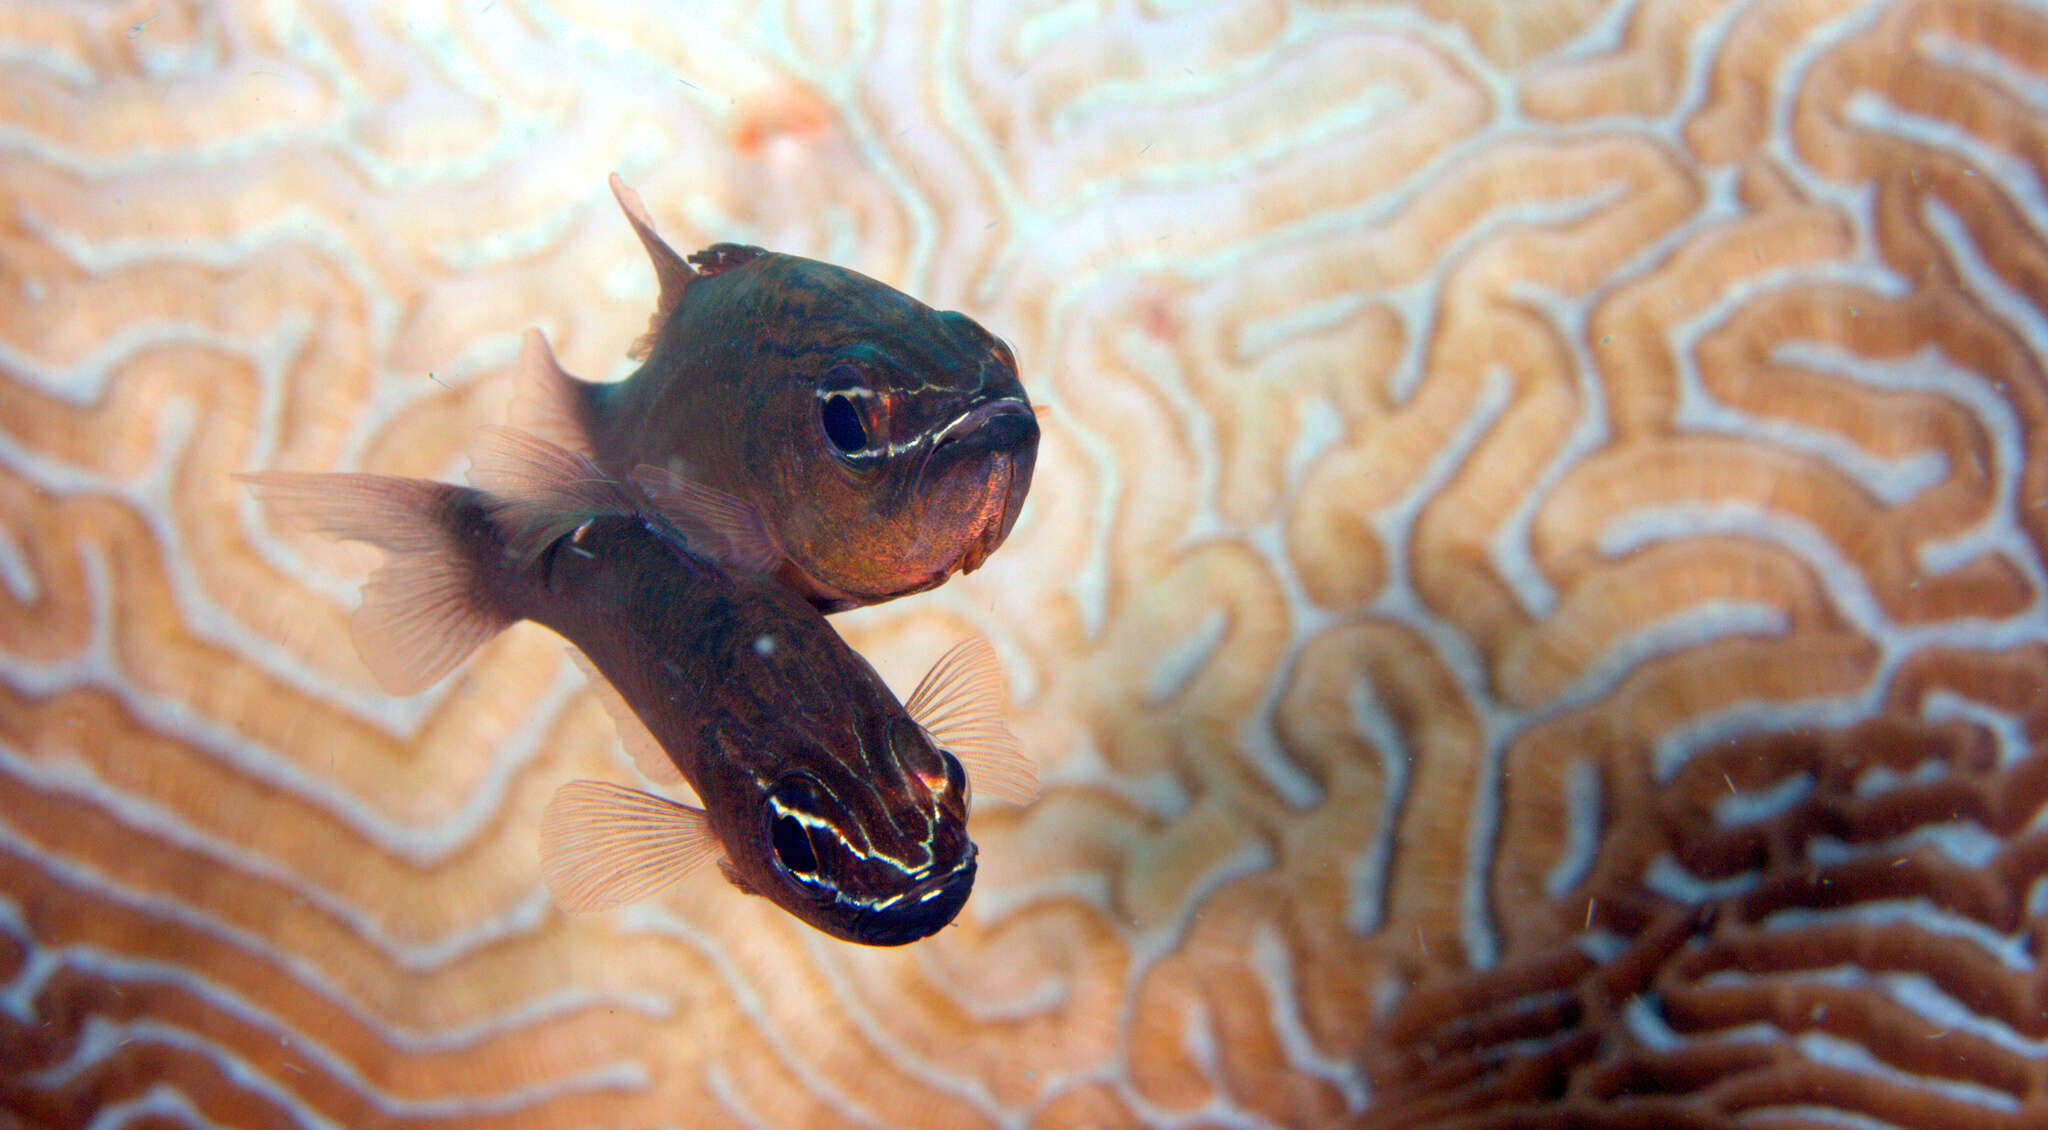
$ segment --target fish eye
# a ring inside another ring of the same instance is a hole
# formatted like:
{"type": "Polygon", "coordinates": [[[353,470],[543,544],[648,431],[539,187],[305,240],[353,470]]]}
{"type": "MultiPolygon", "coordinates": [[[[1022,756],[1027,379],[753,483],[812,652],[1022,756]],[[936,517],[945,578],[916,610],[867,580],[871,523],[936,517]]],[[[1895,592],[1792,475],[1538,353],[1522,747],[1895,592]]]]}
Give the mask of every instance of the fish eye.
{"type": "Polygon", "coordinates": [[[849,394],[841,392],[827,395],[820,404],[820,417],[827,437],[840,452],[850,455],[867,447],[867,434],[858,409],[849,394]]]}
{"type": "Polygon", "coordinates": [[[822,827],[815,782],[799,776],[784,781],[768,796],[765,814],[768,840],[776,862],[784,873],[817,896],[830,895],[833,885],[829,878],[822,874],[822,857],[814,833],[822,827]]]}
{"type": "Polygon", "coordinates": [[[771,832],[773,847],[778,859],[787,870],[800,878],[813,877],[819,864],[810,840],[808,831],[796,817],[783,813],[774,820],[771,832]]]}
{"type": "Polygon", "coordinates": [[[863,415],[862,403],[869,395],[860,366],[847,362],[841,362],[831,367],[819,384],[817,394],[820,423],[829,441],[843,455],[855,455],[865,450],[869,443],[869,431],[863,415]]]}
{"type": "Polygon", "coordinates": [[[940,753],[944,768],[948,791],[961,797],[964,804],[970,800],[969,783],[961,763],[951,752],[941,749],[940,753]]]}

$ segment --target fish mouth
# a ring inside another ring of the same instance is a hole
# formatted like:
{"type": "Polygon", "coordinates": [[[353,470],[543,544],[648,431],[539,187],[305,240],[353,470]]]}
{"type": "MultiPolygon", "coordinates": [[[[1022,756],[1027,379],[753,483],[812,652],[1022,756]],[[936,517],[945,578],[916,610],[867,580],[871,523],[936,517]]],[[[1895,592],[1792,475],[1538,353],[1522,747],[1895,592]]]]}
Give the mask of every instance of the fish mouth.
{"type": "Polygon", "coordinates": [[[975,850],[970,842],[967,855],[960,865],[946,874],[926,880],[887,908],[861,911],[852,925],[852,940],[871,946],[894,946],[907,944],[927,937],[954,921],[970,894],[978,866],[975,850]]]}
{"type": "Polygon", "coordinates": [[[1029,405],[1017,397],[1002,397],[975,405],[947,424],[932,441],[932,450],[926,453],[926,468],[939,459],[959,459],[972,452],[1019,452],[1023,450],[1038,450],[1038,420],[1029,405]]]}
{"type": "Polygon", "coordinates": [[[1028,450],[1014,455],[997,457],[989,470],[981,508],[982,518],[975,536],[968,540],[953,567],[956,572],[969,573],[977,570],[1003,542],[1016,522],[1029,486],[1035,459],[1035,450],[1028,450]]]}
{"type": "Polygon", "coordinates": [[[972,572],[1005,540],[1016,520],[1032,478],[1039,437],[1037,418],[1026,402],[1014,397],[985,402],[955,420],[939,433],[917,478],[922,484],[936,468],[941,475],[959,472],[979,457],[986,465],[975,465],[980,494],[974,531],[949,571],[972,572]]]}

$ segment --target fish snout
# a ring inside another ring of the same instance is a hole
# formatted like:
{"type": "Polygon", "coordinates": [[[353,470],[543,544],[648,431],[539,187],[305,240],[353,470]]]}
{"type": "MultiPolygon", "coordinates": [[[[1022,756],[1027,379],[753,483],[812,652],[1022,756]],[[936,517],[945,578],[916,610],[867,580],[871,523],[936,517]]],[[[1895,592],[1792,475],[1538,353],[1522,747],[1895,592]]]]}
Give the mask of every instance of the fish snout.
{"type": "Polygon", "coordinates": [[[929,936],[952,922],[964,905],[971,891],[978,866],[975,849],[970,842],[966,855],[953,870],[926,880],[887,907],[864,910],[853,923],[854,940],[862,944],[877,946],[893,946],[907,944],[929,936]]]}

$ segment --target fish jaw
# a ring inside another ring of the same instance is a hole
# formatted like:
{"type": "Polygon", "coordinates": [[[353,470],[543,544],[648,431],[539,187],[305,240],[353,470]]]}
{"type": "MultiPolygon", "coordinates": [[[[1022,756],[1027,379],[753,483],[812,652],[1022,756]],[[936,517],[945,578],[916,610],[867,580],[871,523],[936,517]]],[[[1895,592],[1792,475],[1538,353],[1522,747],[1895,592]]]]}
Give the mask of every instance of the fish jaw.
{"type": "Polygon", "coordinates": [[[979,551],[971,561],[962,560],[960,571],[970,572],[979,567],[987,557],[1006,540],[1020,513],[1030,486],[1034,468],[1036,451],[1035,446],[1010,458],[1008,462],[1008,476],[1001,506],[1001,520],[984,530],[984,537],[978,545],[979,551]]]}
{"type": "Polygon", "coordinates": [[[825,614],[880,602],[936,588],[956,572],[973,572],[1008,537],[1027,494],[1035,463],[1038,433],[1036,419],[1021,401],[1007,401],[1008,406],[975,418],[978,426],[949,428],[949,437],[911,481],[899,509],[875,512],[865,498],[833,509],[834,515],[861,514],[823,523],[824,507],[815,515],[784,515],[785,558],[776,571],[779,578],[825,614]],[[875,540],[858,554],[845,552],[844,538],[826,535],[856,520],[869,529],[875,540]]]}
{"type": "Polygon", "coordinates": [[[957,512],[965,534],[958,543],[958,554],[940,568],[938,580],[954,572],[973,572],[1002,544],[1015,524],[1031,483],[1039,437],[1038,423],[1028,404],[1020,398],[1006,398],[979,405],[940,434],[924,472],[919,475],[920,489],[929,481],[935,463],[942,478],[966,482],[978,487],[973,500],[957,512]]]}
{"type": "Polygon", "coordinates": [[[989,470],[976,534],[963,544],[960,555],[945,572],[970,573],[978,569],[1007,538],[1017,519],[1030,485],[1036,452],[1027,450],[1017,454],[998,457],[989,470]]]}
{"type": "Polygon", "coordinates": [[[855,917],[848,940],[871,946],[899,946],[920,940],[937,932],[955,919],[969,897],[978,868],[976,855],[970,843],[968,852],[957,868],[919,884],[886,907],[864,909],[855,917]]]}

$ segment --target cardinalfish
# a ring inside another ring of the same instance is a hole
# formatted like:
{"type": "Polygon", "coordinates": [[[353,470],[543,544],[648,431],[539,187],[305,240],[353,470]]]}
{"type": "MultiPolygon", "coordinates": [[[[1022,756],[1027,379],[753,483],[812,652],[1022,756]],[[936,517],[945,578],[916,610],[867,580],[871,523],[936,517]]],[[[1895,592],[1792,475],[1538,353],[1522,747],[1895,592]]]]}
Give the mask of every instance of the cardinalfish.
{"type": "Polygon", "coordinates": [[[643,775],[660,784],[690,786],[699,806],[608,783],[581,780],[561,786],[545,809],[540,835],[543,878],[558,903],[571,912],[601,909],[649,897],[709,860],[741,891],[763,896],[815,928],[851,942],[893,946],[926,937],[953,920],[970,893],[978,861],[966,828],[971,781],[982,795],[1023,803],[1036,793],[1035,775],[1002,718],[1002,675],[986,643],[971,640],[941,658],[905,705],[805,600],[769,574],[733,569],[724,560],[761,555],[744,505],[698,483],[643,476],[646,492],[630,495],[584,457],[513,429],[486,429],[467,487],[373,474],[243,474],[277,515],[384,549],[388,560],[367,582],[351,631],[365,660],[388,690],[410,694],[438,680],[492,635],[522,618],[543,624],[574,644],[643,775]]]}
{"type": "Polygon", "coordinates": [[[660,295],[647,332],[628,354],[643,364],[624,382],[586,383],[563,372],[538,330],[527,332],[519,365],[525,390],[514,416],[521,427],[588,456],[615,481],[670,474],[715,488],[744,502],[772,571],[825,612],[837,611],[931,589],[953,573],[975,570],[1008,536],[1030,486],[1040,431],[1009,347],[963,313],[938,311],[870,277],[832,264],[725,242],[684,258],[658,235],[637,194],[612,175],[610,187],[653,264],[660,295]]]}

